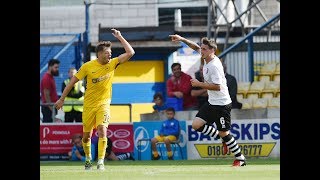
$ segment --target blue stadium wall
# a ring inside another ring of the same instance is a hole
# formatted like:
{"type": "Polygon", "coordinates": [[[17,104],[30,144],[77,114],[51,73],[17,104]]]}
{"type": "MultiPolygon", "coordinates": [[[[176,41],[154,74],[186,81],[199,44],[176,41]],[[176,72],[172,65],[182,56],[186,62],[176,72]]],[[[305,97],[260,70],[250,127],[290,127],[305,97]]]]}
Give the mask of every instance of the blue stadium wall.
{"type": "MultiPolygon", "coordinates": [[[[64,79],[68,78],[68,71],[70,67],[76,67],[76,63],[78,56],[77,58],[77,49],[75,45],[73,45],[69,47],[59,56],[58,60],[60,61],[59,77],[55,77],[55,78],[57,89],[58,94],[60,95],[61,93],[62,84],[64,80],[64,79]]],[[[48,67],[47,66],[48,61],[54,57],[65,45],[66,44],[61,44],[63,45],[41,45],[40,48],[40,71],[44,66],[48,67]]],[[[43,76],[47,71],[46,67],[44,71],[40,73],[39,82],[40,84],[40,81],[43,76]]],[[[80,59],[78,59],[78,60],[82,60],[80,59]]]]}
{"type": "MultiPolygon", "coordinates": [[[[161,92],[166,98],[166,92],[165,81],[168,76],[168,67],[167,69],[168,58],[172,52],[173,52],[178,48],[149,48],[135,49],[136,54],[127,62],[118,66],[115,71],[115,75],[113,83],[112,98],[112,104],[142,103],[149,103],[153,101],[153,95],[157,92],[161,92]]],[[[60,67],[60,73],[59,77],[55,77],[58,95],[62,94],[61,88],[64,79],[68,78],[68,69],[71,67],[75,67],[76,57],[75,50],[76,46],[71,46],[58,58],[61,62],[60,67]]],[[[63,45],[52,45],[44,46],[44,45],[40,47],[40,69],[47,64],[50,59],[63,48],[63,45]]],[[[124,52],[124,48],[113,48],[113,58],[124,52]]],[[[40,79],[47,70],[47,69],[40,74],[40,79]]]]}

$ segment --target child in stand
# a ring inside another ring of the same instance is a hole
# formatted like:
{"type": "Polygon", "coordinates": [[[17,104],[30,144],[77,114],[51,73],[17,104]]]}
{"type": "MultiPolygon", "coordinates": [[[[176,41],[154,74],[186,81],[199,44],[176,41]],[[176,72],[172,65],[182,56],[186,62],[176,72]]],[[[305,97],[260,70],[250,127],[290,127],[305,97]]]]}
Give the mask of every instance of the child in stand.
{"type": "Polygon", "coordinates": [[[153,105],[154,112],[162,112],[166,110],[168,108],[164,101],[162,94],[158,92],[159,93],[157,93],[153,96],[153,100],[155,103],[154,107],[153,105]]]}

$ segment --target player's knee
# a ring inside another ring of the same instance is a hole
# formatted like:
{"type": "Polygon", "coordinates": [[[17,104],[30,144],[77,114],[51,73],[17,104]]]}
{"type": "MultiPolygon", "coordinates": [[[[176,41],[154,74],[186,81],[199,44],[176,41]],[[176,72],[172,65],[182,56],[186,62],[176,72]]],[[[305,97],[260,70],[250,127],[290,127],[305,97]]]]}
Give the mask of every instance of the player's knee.
{"type": "Polygon", "coordinates": [[[219,131],[219,136],[222,138],[228,135],[229,133],[229,131],[219,131]]]}
{"type": "Polygon", "coordinates": [[[157,143],[158,142],[156,138],[152,138],[151,141],[153,143],[157,143]]]}
{"type": "Polygon", "coordinates": [[[164,142],[167,144],[171,142],[170,139],[166,138],[165,137],[164,142]]]}
{"type": "Polygon", "coordinates": [[[83,137],[82,140],[84,143],[88,143],[90,139],[90,137],[83,137]]]}

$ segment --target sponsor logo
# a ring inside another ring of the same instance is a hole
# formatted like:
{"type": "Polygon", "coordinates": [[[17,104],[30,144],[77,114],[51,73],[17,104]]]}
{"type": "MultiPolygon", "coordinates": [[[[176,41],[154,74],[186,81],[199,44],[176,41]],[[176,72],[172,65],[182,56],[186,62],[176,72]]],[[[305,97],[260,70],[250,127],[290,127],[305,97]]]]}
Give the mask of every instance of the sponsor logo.
{"type": "MultiPolygon", "coordinates": [[[[109,138],[113,136],[114,134],[112,130],[108,129],[107,130],[107,137],[109,137],[109,138]]],[[[98,135],[98,133],[96,132],[97,137],[98,135]]]]}
{"type": "Polygon", "coordinates": [[[134,141],[134,145],[137,150],[141,152],[142,152],[146,151],[150,142],[148,139],[150,139],[148,132],[144,127],[140,126],[134,131],[134,137],[135,135],[134,141]]]}
{"type": "MultiPolygon", "coordinates": [[[[234,136],[235,140],[279,140],[280,138],[280,123],[275,122],[275,123],[270,124],[266,123],[253,123],[235,124],[235,123],[231,125],[230,133],[234,136]]],[[[194,130],[191,125],[188,125],[188,141],[210,141],[214,139],[208,135],[205,135],[201,133],[194,130]]],[[[219,138],[215,138],[216,140],[219,138]]]]}
{"type": "MultiPolygon", "coordinates": [[[[241,153],[246,157],[268,157],[272,151],[276,144],[276,142],[272,142],[268,143],[237,143],[241,150],[241,153]]],[[[208,158],[227,157],[232,157],[235,155],[229,151],[226,155],[222,155],[222,153],[223,149],[222,144],[194,144],[194,145],[198,152],[201,158],[208,158]]]]}
{"type": "Polygon", "coordinates": [[[117,138],[125,138],[129,136],[130,134],[130,132],[128,130],[124,129],[119,129],[115,131],[114,132],[114,136],[117,138]]]}
{"type": "Polygon", "coordinates": [[[120,149],[126,149],[130,147],[130,142],[127,140],[122,139],[118,139],[116,140],[112,143],[115,148],[120,149]]]}
{"type": "Polygon", "coordinates": [[[50,129],[48,127],[44,127],[43,130],[43,138],[45,138],[47,134],[51,133],[50,132],[50,129]]]}

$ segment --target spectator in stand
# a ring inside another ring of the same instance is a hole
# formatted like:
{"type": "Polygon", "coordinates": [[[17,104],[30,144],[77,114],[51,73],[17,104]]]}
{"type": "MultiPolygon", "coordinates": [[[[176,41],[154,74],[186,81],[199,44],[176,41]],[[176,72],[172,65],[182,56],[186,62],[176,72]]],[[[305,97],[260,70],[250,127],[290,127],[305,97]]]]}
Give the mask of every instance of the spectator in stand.
{"type": "MultiPolygon", "coordinates": [[[[116,155],[112,150],[113,146],[112,140],[108,137],[107,138],[107,145],[105,157],[106,160],[120,161],[121,160],[135,160],[133,156],[133,153],[128,153],[130,152],[125,153],[121,153],[116,155]]],[[[98,138],[97,136],[93,136],[92,141],[93,144],[95,144],[96,150],[97,153],[98,149],[98,138]]]]}
{"type": "Polygon", "coordinates": [[[166,109],[167,120],[163,121],[162,125],[159,132],[159,136],[155,136],[155,137],[151,139],[152,156],[152,160],[156,160],[160,159],[160,156],[157,150],[156,145],[157,142],[164,142],[166,146],[168,157],[169,160],[173,160],[173,153],[171,148],[171,144],[169,144],[173,141],[175,141],[179,138],[180,132],[180,126],[179,121],[174,118],[175,114],[175,112],[174,108],[170,107],[166,109]]]}
{"type": "Polygon", "coordinates": [[[242,107],[242,103],[238,102],[237,97],[237,89],[238,91],[237,85],[237,81],[235,77],[230,74],[227,73],[227,68],[226,64],[222,61],[224,63],[222,63],[224,70],[225,77],[227,82],[227,85],[231,100],[232,100],[232,108],[235,109],[241,109],[242,107]]]}
{"type": "Polygon", "coordinates": [[[195,97],[191,96],[191,90],[192,86],[190,81],[192,78],[191,76],[181,71],[181,64],[179,63],[173,63],[171,66],[172,73],[171,77],[167,80],[166,85],[168,97],[184,98],[183,99],[183,109],[186,110],[193,110],[197,108],[197,100],[195,97]]]}
{"type": "Polygon", "coordinates": [[[167,108],[167,106],[164,101],[162,94],[159,92],[155,94],[154,93],[153,100],[155,103],[155,105],[153,105],[154,112],[162,112],[166,110],[167,108]]]}
{"type": "MultiPolygon", "coordinates": [[[[208,102],[208,96],[207,89],[206,89],[199,87],[192,87],[191,94],[191,96],[196,97],[198,101],[198,108],[199,110],[201,106],[207,102],[208,102]]],[[[203,63],[201,63],[200,66],[199,70],[195,73],[195,78],[200,82],[204,82],[203,75],[203,63]]]]}
{"type": "MultiPolygon", "coordinates": [[[[63,110],[65,113],[65,122],[69,123],[78,122],[82,122],[82,119],[83,105],[67,105],[67,104],[63,106],[63,110]]],[[[66,97],[65,100],[66,103],[76,103],[74,104],[80,103],[78,104],[83,103],[84,95],[84,91],[85,89],[83,85],[83,81],[81,80],[80,80],[74,84],[71,90],[66,97]]],[[[69,83],[71,79],[77,72],[77,70],[73,67],[69,69],[68,74],[69,78],[65,80],[64,81],[62,84],[62,88],[61,92],[63,92],[65,88],[69,83]]]]}
{"type": "MultiPolygon", "coordinates": [[[[60,61],[56,59],[50,59],[48,63],[48,69],[47,71],[42,78],[40,83],[40,87],[41,97],[42,103],[55,103],[58,99],[58,98],[54,76],[58,76],[59,74],[59,67],[60,61]]],[[[51,123],[53,122],[52,113],[56,114],[56,109],[51,105],[42,105],[41,107],[41,111],[43,115],[42,123],[51,123]]]]}
{"type": "MultiPolygon", "coordinates": [[[[80,134],[76,134],[72,136],[72,142],[73,146],[71,151],[68,152],[69,159],[73,161],[81,161],[85,162],[86,159],[85,154],[83,147],[82,140],[82,136],[80,134]]],[[[91,147],[91,155],[93,162],[96,158],[96,149],[94,144],[92,144],[91,147]]]]}

